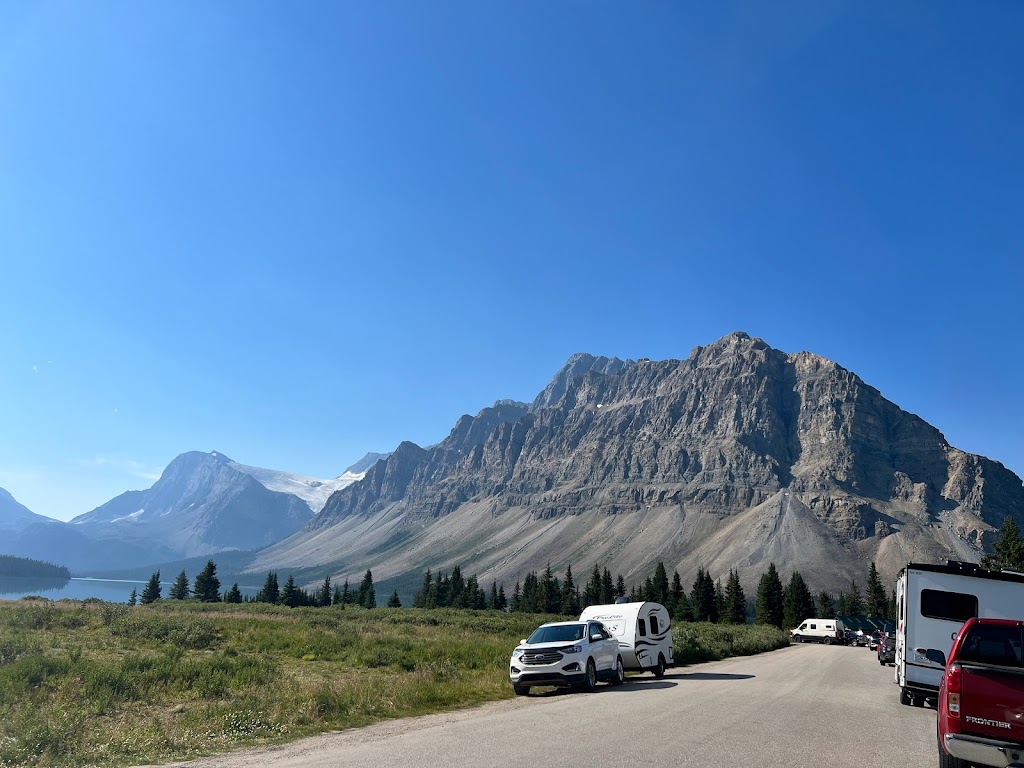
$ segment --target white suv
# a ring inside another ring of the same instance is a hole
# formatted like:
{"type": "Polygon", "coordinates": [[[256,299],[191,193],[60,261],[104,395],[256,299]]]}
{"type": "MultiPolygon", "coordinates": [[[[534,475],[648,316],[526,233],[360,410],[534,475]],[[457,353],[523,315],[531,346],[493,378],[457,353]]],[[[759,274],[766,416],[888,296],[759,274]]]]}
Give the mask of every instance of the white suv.
{"type": "Polygon", "coordinates": [[[574,621],[549,623],[542,625],[513,651],[510,663],[510,680],[517,695],[527,695],[531,686],[570,686],[588,691],[594,691],[598,680],[606,680],[615,686],[624,682],[624,670],[617,641],[599,621],[574,621]]]}

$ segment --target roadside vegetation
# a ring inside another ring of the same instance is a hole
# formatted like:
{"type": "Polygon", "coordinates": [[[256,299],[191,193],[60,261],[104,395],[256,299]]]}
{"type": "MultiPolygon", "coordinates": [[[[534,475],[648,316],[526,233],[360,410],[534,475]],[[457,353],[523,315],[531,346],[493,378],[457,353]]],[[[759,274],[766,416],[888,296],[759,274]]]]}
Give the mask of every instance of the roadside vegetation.
{"type": "MultiPolygon", "coordinates": [[[[118,766],[194,757],[245,746],[289,740],[304,735],[368,724],[378,720],[452,709],[513,696],[505,668],[512,648],[540,623],[559,617],[541,614],[445,609],[292,608],[262,603],[234,604],[160,600],[144,607],[88,601],[0,603],[0,766],[118,766]]],[[[695,662],[785,646],[785,634],[766,627],[700,624],[675,626],[677,660],[695,662]]]]}

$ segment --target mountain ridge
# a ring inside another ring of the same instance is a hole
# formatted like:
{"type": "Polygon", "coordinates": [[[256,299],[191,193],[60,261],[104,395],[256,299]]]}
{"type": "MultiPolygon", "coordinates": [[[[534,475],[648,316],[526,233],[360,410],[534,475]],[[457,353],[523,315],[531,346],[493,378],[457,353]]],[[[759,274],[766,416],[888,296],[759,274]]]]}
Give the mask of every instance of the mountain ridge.
{"type": "Polygon", "coordinates": [[[387,577],[423,567],[442,568],[458,563],[486,578],[512,579],[528,570],[569,563],[579,572],[597,562],[630,573],[649,572],[658,558],[687,578],[702,565],[742,568],[748,586],[774,556],[782,565],[820,576],[822,586],[839,590],[875,560],[888,577],[910,559],[977,559],[1004,515],[1024,520],[1024,490],[1019,479],[999,463],[952,448],[939,430],[885,399],[880,392],[835,362],[810,352],[784,353],[741,331],[694,349],[686,360],[626,361],[575,354],[527,409],[511,405],[460,418],[447,438],[427,449],[405,442],[388,459],[374,466],[360,485],[337,492],[307,528],[260,554],[254,567],[319,564],[353,576],[367,566],[387,577]]]}

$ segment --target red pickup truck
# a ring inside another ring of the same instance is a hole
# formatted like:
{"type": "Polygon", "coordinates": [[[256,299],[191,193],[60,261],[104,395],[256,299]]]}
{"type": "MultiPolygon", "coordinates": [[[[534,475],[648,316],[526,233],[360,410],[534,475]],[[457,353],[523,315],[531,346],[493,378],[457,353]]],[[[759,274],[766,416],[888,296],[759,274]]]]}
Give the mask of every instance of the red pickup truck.
{"type": "Polygon", "coordinates": [[[966,768],[971,765],[1024,768],[1024,664],[1021,657],[1024,644],[1024,621],[974,618],[967,621],[955,638],[947,661],[941,651],[929,649],[926,654],[930,659],[946,666],[939,690],[937,721],[939,768],[966,768]]]}

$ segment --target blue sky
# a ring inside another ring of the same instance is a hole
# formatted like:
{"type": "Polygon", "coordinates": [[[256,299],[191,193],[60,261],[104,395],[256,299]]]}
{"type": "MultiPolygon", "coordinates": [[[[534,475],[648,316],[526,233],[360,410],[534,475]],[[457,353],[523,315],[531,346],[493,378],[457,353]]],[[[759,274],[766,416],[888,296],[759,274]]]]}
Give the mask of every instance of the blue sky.
{"type": "Polygon", "coordinates": [[[573,352],[675,359],[734,330],[744,330],[785,351],[811,350],[850,368],[890,399],[938,427],[955,446],[991,457],[1024,475],[1021,318],[1024,244],[1024,4],[1013,2],[622,3],[622,2],[123,3],[29,2],[0,5],[0,485],[37,513],[67,519],[130,489],[148,487],[165,464],[184,450],[220,450],[240,462],[323,476],[336,475],[368,451],[387,451],[406,438],[425,446],[445,437],[457,418],[503,398],[532,399],[573,352]]]}

